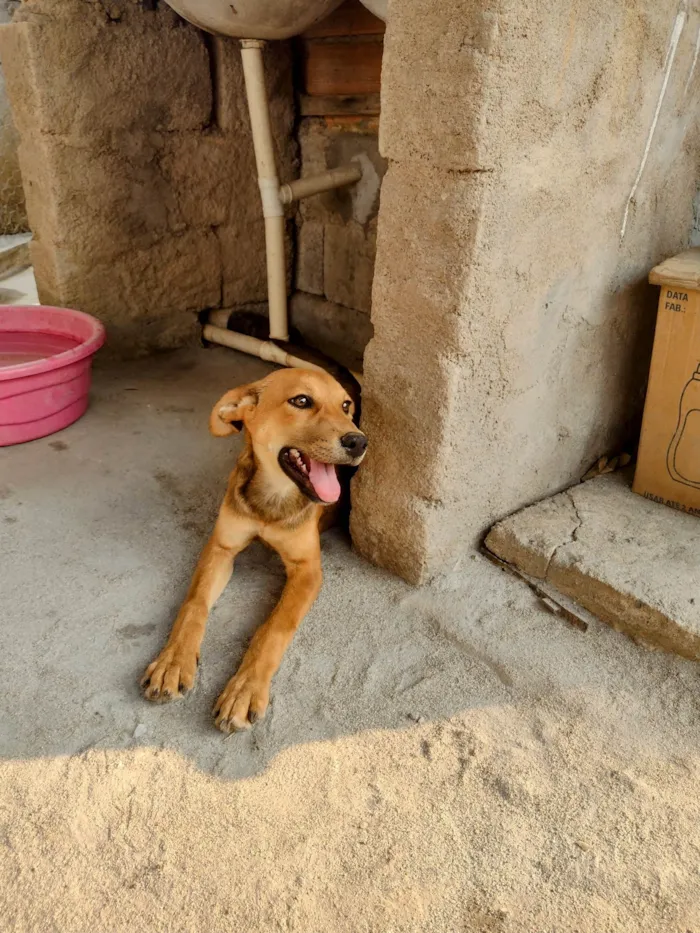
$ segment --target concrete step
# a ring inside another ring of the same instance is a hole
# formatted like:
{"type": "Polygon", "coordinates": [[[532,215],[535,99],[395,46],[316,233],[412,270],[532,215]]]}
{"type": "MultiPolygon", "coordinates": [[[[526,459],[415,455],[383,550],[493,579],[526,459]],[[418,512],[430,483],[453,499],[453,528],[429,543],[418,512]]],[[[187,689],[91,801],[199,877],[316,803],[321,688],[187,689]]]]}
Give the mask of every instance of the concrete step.
{"type": "Polygon", "coordinates": [[[29,246],[32,236],[31,232],[11,235],[0,235],[0,279],[4,279],[25,269],[31,265],[29,246]]]}
{"type": "Polygon", "coordinates": [[[494,526],[486,538],[485,549],[520,575],[544,597],[559,603],[567,615],[578,606],[589,612],[638,641],[696,660],[700,658],[700,520],[694,516],[678,512],[635,495],[631,490],[631,475],[620,473],[598,477],[520,511],[494,526]]]}

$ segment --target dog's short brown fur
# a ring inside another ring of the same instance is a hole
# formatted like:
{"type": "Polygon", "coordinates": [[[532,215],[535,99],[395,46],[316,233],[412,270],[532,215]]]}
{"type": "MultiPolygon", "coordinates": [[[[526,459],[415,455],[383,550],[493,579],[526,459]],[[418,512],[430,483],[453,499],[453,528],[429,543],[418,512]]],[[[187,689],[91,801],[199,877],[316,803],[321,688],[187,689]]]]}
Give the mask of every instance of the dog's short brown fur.
{"type": "Polygon", "coordinates": [[[142,682],[146,698],[160,702],[177,698],[192,688],[208,614],[229,580],[235,556],[257,537],[280,553],[288,576],[282,596],[268,620],[257,630],[237,672],[228,683],[214,706],[215,724],[224,732],[247,728],[266,712],[272,679],[297,628],[319,592],[322,581],[319,524],[327,505],[318,498],[312,476],[329,497],[334,496],[334,467],[324,469],[323,464],[356,465],[362,460],[367,441],[353,423],[354,403],[343,387],[327,373],[298,369],[284,369],[254,383],[227,392],[212,409],[210,430],[221,438],[246,428],[246,445],[230,477],[227,491],[212,535],[202,553],[185,601],[176,619],[165,647],[145,672],[142,682]]]}

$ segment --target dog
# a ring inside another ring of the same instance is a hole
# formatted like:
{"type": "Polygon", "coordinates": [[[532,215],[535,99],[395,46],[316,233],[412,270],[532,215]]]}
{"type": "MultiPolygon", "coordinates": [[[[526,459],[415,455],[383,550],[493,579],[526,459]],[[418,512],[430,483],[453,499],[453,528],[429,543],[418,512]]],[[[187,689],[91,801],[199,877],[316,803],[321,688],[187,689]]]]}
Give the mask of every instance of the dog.
{"type": "Polygon", "coordinates": [[[210,416],[210,432],[220,438],[245,430],[246,444],[229,479],[227,490],[211,537],[201,554],[188,592],[163,650],[146,670],[141,683],[147,700],[162,702],[179,698],[193,687],[208,614],[230,579],[235,556],[256,538],[278,551],[288,575],[282,596],[269,618],[255,633],[239,667],[219,697],[213,709],[216,726],[225,733],[247,729],[267,711],[272,679],[296,630],[316,598],[321,588],[320,526],[326,511],[337,504],[342,494],[335,466],[358,466],[366,454],[368,439],[354,424],[355,403],[343,386],[326,372],[299,369],[278,370],[259,381],[228,391],[215,405],[210,416]]]}

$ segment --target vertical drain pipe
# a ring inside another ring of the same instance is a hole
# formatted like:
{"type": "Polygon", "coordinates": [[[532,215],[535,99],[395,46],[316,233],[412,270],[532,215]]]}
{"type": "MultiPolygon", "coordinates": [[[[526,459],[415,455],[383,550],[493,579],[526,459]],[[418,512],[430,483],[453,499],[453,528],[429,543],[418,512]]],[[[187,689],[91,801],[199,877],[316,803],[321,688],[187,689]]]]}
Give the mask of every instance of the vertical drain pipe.
{"type": "Polygon", "coordinates": [[[285,230],[284,205],[314,194],[352,184],[360,180],[362,171],[359,165],[345,165],[320,174],[290,182],[280,187],[278,178],[265,79],[262,51],[265,45],[263,40],[241,39],[241,54],[245,84],[265,226],[270,341],[264,341],[227,329],[228,312],[220,310],[212,310],[203,329],[203,339],[282,365],[314,369],[322,368],[285,351],[272,341],[288,342],[287,287],[285,252],[285,230]]]}
{"type": "Polygon", "coordinates": [[[288,341],[287,290],[285,254],[285,228],[284,211],[280,196],[280,187],[277,171],[266,87],[262,51],[265,44],[262,40],[241,40],[241,54],[244,77],[265,226],[266,255],[270,338],[283,341],[288,341]]]}

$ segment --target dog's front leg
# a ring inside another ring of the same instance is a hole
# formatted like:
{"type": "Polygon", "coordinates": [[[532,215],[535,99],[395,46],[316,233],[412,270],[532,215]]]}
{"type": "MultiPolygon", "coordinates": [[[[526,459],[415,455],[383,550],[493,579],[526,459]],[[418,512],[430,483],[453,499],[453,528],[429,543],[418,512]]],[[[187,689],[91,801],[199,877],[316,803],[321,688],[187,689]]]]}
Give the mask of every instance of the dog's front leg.
{"type": "Polygon", "coordinates": [[[315,544],[302,555],[295,553],[285,553],[286,548],[276,546],[285,564],[287,581],[280,600],[269,618],[256,632],[237,672],[227,685],[214,706],[215,721],[218,728],[227,733],[247,728],[264,715],[268,704],[271,681],[296,630],[318,595],[322,581],[320,548],[317,531],[315,544]]]}
{"type": "Polygon", "coordinates": [[[199,654],[209,612],[229,581],[233,568],[234,557],[251,541],[252,533],[246,528],[232,528],[222,513],[212,536],[201,554],[187,595],[174,623],[167,642],[160,654],[147,668],[141,682],[146,698],[162,702],[178,698],[192,688],[199,659],[199,654]]]}

